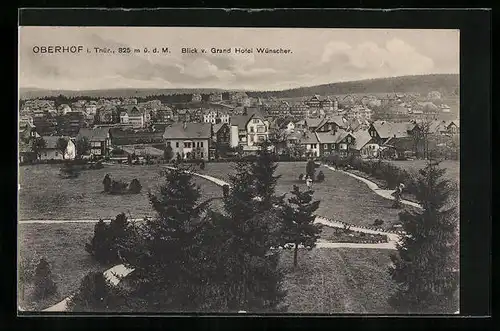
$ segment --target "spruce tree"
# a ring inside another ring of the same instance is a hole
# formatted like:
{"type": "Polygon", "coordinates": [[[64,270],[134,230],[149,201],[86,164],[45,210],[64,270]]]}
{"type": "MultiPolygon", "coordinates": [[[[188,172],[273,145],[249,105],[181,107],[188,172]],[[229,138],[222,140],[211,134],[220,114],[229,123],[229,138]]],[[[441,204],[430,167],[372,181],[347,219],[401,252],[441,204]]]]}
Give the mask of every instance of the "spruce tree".
{"type": "Polygon", "coordinates": [[[424,169],[420,170],[416,185],[416,197],[423,207],[423,211],[405,211],[400,214],[400,219],[405,233],[398,247],[399,255],[391,257],[393,264],[390,269],[390,274],[398,286],[398,290],[389,300],[391,305],[400,312],[409,313],[454,313],[458,308],[458,301],[456,297],[458,290],[459,247],[458,232],[458,218],[456,206],[449,206],[450,194],[458,194],[452,190],[448,181],[441,178],[446,170],[438,168],[436,164],[430,162],[424,169]]]}
{"type": "Polygon", "coordinates": [[[195,299],[200,295],[195,284],[201,283],[203,265],[199,258],[201,248],[194,233],[199,221],[201,210],[195,207],[200,196],[199,188],[193,183],[191,174],[187,173],[185,169],[179,168],[165,173],[166,183],[160,187],[158,194],[150,194],[150,201],[157,214],[155,218],[148,220],[143,226],[136,229],[136,235],[132,236],[122,255],[126,265],[135,269],[129,277],[133,287],[132,297],[144,303],[141,308],[148,312],[183,311],[190,311],[197,310],[195,299]]]}
{"type": "Polygon", "coordinates": [[[269,150],[270,144],[266,141],[260,144],[260,148],[257,153],[257,160],[252,163],[251,172],[254,178],[254,182],[255,195],[260,199],[259,208],[261,210],[268,210],[272,208],[273,204],[280,200],[275,197],[275,190],[278,179],[282,176],[278,175],[274,175],[279,164],[274,159],[274,155],[269,150]]]}
{"type": "Polygon", "coordinates": [[[313,213],[318,209],[320,201],[313,201],[313,191],[300,191],[299,187],[294,184],[292,192],[292,197],[288,199],[288,203],[283,210],[283,244],[290,243],[294,243],[294,265],[296,268],[297,264],[298,246],[301,244],[307,247],[314,247],[321,231],[319,225],[313,224],[316,217],[313,213]]]}

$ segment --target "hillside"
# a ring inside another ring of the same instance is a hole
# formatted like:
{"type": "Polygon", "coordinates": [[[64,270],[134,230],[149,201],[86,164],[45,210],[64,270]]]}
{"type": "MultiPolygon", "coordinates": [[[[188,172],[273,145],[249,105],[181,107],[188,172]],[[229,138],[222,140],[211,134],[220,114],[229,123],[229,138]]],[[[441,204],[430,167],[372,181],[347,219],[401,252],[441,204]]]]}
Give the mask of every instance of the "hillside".
{"type": "Polygon", "coordinates": [[[431,91],[439,91],[444,95],[451,95],[458,92],[459,88],[459,74],[436,74],[434,75],[404,76],[345,82],[326,84],[308,87],[304,87],[280,91],[268,91],[262,92],[258,91],[252,92],[247,92],[248,95],[256,97],[267,97],[272,96],[278,98],[294,98],[315,95],[313,94],[326,95],[370,94],[385,93],[392,93],[396,92],[401,93],[419,93],[424,96],[431,91]]]}
{"type": "MultiPolygon", "coordinates": [[[[459,88],[459,74],[435,74],[433,75],[405,76],[335,83],[304,87],[280,91],[247,91],[247,94],[252,97],[259,97],[294,98],[308,96],[315,94],[328,95],[365,94],[388,93],[398,92],[402,93],[415,92],[425,95],[431,91],[439,91],[444,95],[451,95],[458,92],[459,88]]],[[[86,96],[95,98],[104,97],[116,98],[125,97],[143,97],[159,95],[188,94],[196,93],[205,94],[216,92],[221,92],[224,90],[205,88],[190,89],[186,88],[178,89],[118,89],[77,91],[61,90],[47,90],[35,88],[20,88],[20,99],[51,97],[62,95],[70,98],[75,97],[86,96]]]]}

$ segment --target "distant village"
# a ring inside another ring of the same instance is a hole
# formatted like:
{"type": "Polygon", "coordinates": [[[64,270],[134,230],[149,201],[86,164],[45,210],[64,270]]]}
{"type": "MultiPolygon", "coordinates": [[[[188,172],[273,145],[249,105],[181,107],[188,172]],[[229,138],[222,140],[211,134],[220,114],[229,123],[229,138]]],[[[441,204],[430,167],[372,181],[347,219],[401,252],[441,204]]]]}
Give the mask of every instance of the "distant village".
{"type": "Polygon", "coordinates": [[[211,160],[253,154],[260,148],[260,142],[270,141],[278,154],[292,155],[297,158],[306,157],[320,158],[335,153],[346,155],[354,154],[364,157],[419,157],[418,139],[423,135],[437,137],[435,146],[448,147],[446,137],[456,137],[459,133],[459,121],[447,119],[446,114],[450,113],[450,106],[444,103],[439,92],[433,91],[427,95],[390,93],[384,96],[365,95],[329,96],[314,95],[295,99],[286,99],[249,97],[245,92],[213,93],[209,95],[192,94],[186,102],[175,102],[169,103],[153,97],[146,101],[135,98],[103,98],[97,99],[83,98],[64,103],[53,98],[21,100],[19,112],[19,153],[20,163],[32,160],[59,160],[78,157],[77,144],[78,139],[86,139],[91,145],[84,152],[84,157],[118,159],[131,155],[152,158],[165,158],[165,149],[170,149],[172,158],[211,160]],[[35,154],[32,142],[40,137],[45,142],[35,154]],[[66,150],[62,152],[58,147],[58,141],[62,138],[67,141],[66,150]]]}

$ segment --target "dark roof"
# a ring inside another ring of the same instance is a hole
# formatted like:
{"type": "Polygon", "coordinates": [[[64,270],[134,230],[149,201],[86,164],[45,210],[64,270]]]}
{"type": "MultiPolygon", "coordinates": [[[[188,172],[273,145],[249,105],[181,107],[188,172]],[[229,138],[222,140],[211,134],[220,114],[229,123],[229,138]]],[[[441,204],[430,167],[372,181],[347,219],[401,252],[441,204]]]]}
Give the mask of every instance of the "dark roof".
{"type": "Polygon", "coordinates": [[[324,122],[324,117],[319,117],[317,118],[307,118],[306,117],[305,122],[308,127],[317,127],[324,122]]]}
{"type": "Polygon", "coordinates": [[[317,143],[319,142],[314,132],[307,132],[306,130],[300,139],[300,143],[303,144],[308,144],[317,143]]]}
{"type": "Polygon", "coordinates": [[[330,132],[316,132],[316,135],[320,143],[338,143],[343,140],[346,136],[350,135],[351,134],[346,131],[341,129],[342,130],[338,130],[333,134],[330,132]]]}
{"type": "Polygon", "coordinates": [[[216,123],[218,124],[214,124],[213,127],[213,132],[216,133],[225,125],[227,124],[225,123],[216,123]]]}
{"type": "Polygon", "coordinates": [[[87,137],[90,141],[105,141],[108,137],[110,131],[110,127],[102,127],[98,128],[94,128],[92,129],[86,128],[82,128],[79,130],[77,138],[83,137],[87,137]]]}
{"type": "Polygon", "coordinates": [[[247,129],[246,128],[246,126],[248,122],[251,118],[253,116],[247,115],[234,115],[236,116],[231,116],[230,121],[231,125],[233,125],[238,126],[239,130],[247,129]]]}
{"type": "Polygon", "coordinates": [[[209,139],[211,136],[211,123],[176,123],[169,127],[166,127],[163,136],[166,139],[199,139],[203,138],[209,139]]]}

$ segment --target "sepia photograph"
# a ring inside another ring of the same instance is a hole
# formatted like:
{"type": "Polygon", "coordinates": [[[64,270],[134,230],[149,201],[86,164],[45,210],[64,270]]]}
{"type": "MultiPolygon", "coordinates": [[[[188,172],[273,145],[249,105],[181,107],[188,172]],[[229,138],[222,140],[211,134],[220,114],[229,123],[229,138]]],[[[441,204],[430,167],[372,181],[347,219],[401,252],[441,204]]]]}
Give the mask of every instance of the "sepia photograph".
{"type": "Polygon", "coordinates": [[[18,255],[17,306],[19,312],[110,313],[329,314],[459,314],[460,266],[459,204],[460,134],[460,30],[445,29],[276,28],[252,27],[18,26],[18,255]]]}

